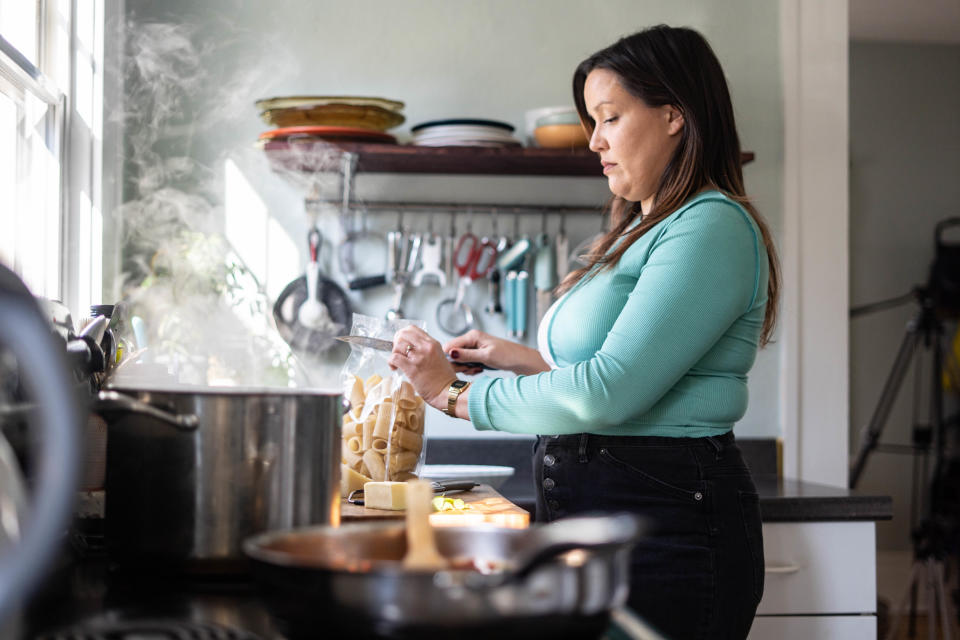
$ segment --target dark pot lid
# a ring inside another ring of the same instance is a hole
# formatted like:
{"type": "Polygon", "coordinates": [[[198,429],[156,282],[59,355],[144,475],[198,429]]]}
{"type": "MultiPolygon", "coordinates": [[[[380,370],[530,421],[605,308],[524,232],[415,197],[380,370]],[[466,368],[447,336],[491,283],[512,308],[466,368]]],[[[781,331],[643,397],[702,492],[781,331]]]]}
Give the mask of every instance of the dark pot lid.
{"type": "Polygon", "coordinates": [[[487,126],[504,129],[511,132],[516,128],[508,123],[497,121],[481,119],[447,119],[445,120],[438,120],[425,122],[411,127],[411,132],[415,132],[424,128],[428,127],[446,125],[460,125],[487,126]]]}

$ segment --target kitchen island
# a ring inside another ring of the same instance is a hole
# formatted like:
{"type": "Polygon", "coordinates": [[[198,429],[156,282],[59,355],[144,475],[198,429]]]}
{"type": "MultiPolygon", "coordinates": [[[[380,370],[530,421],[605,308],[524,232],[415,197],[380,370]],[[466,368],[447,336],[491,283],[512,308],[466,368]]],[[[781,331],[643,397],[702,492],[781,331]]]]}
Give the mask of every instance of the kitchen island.
{"type": "MultiPolygon", "coordinates": [[[[767,563],[767,588],[750,638],[865,637],[871,628],[876,633],[874,521],[892,517],[891,498],[862,495],[848,490],[759,476],[767,563]],[[837,574],[843,566],[856,572],[845,577],[837,574]],[[835,628],[842,628],[844,634],[829,636],[835,628]],[[845,598],[845,589],[854,594],[853,599],[845,598]],[[837,612],[837,607],[858,607],[837,612]]],[[[225,580],[210,576],[163,576],[143,571],[128,572],[112,570],[102,550],[74,540],[74,544],[62,554],[56,571],[47,581],[43,593],[32,601],[24,620],[24,637],[58,637],[55,632],[83,627],[73,638],[95,637],[92,629],[106,625],[126,625],[131,631],[138,625],[155,638],[185,637],[236,640],[281,638],[254,586],[245,580],[225,580]]],[[[607,636],[610,640],[651,637],[630,632],[614,621],[607,636]]],[[[470,499],[483,500],[497,497],[511,504],[491,488],[482,486],[470,499]]]]}

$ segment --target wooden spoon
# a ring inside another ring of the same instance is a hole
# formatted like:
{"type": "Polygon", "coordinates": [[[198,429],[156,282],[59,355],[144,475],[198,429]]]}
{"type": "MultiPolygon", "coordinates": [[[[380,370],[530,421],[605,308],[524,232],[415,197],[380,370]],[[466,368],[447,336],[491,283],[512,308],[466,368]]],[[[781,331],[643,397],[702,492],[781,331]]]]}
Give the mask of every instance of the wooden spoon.
{"type": "Polygon", "coordinates": [[[437,550],[434,534],[429,518],[432,507],[433,489],[431,483],[423,480],[408,481],[405,490],[407,552],[403,560],[403,568],[427,571],[433,571],[446,568],[449,563],[437,550]]]}

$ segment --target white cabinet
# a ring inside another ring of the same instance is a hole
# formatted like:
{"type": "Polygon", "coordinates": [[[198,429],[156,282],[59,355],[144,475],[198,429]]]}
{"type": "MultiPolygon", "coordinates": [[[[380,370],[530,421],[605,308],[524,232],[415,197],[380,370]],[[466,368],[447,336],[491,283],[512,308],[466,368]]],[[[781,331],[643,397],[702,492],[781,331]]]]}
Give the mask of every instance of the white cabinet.
{"type": "Polygon", "coordinates": [[[877,620],[875,616],[786,616],[782,617],[766,616],[759,616],[754,620],[748,640],[770,639],[783,640],[845,640],[866,639],[875,640],[877,636],[877,620]]]}
{"type": "Polygon", "coordinates": [[[807,638],[856,640],[876,637],[876,578],[875,523],[871,521],[846,521],[842,522],[789,522],[767,523],[763,525],[765,563],[766,567],[764,593],[749,638],[753,640],[807,638]]]}

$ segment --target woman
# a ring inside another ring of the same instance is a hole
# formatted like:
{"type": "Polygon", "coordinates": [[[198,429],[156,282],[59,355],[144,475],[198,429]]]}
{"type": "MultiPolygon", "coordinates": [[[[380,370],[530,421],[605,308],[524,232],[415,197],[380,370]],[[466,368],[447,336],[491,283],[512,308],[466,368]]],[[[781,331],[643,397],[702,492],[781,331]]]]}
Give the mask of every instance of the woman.
{"type": "Polygon", "coordinates": [[[574,100],[612,191],[609,232],[593,246],[587,266],[570,274],[559,288],[564,294],[550,309],[539,327],[539,352],[474,330],[442,346],[414,326],[398,332],[389,363],[404,372],[431,406],[472,422],[475,428],[538,434],[534,463],[538,491],[537,520],[548,520],[583,511],[628,510],[644,516],[651,529],[632,555],[630,605],[669,638],[745,638],[763,590],[763,557],[758,495],[731,431],[747,406],[746,377],[759,347],[768,342],[775,322],[778,288],[778,264],[768,227],[745,197],[738,140],[730,98],[721,67],[705,39],[693,30],[658,26],[624,38],[582,62],[573,76],[574,100]],[[517,373],[517,378],[480,377],[471,384],[457,379],[445,352],[455,361],[478,362],[517,373]]]}

